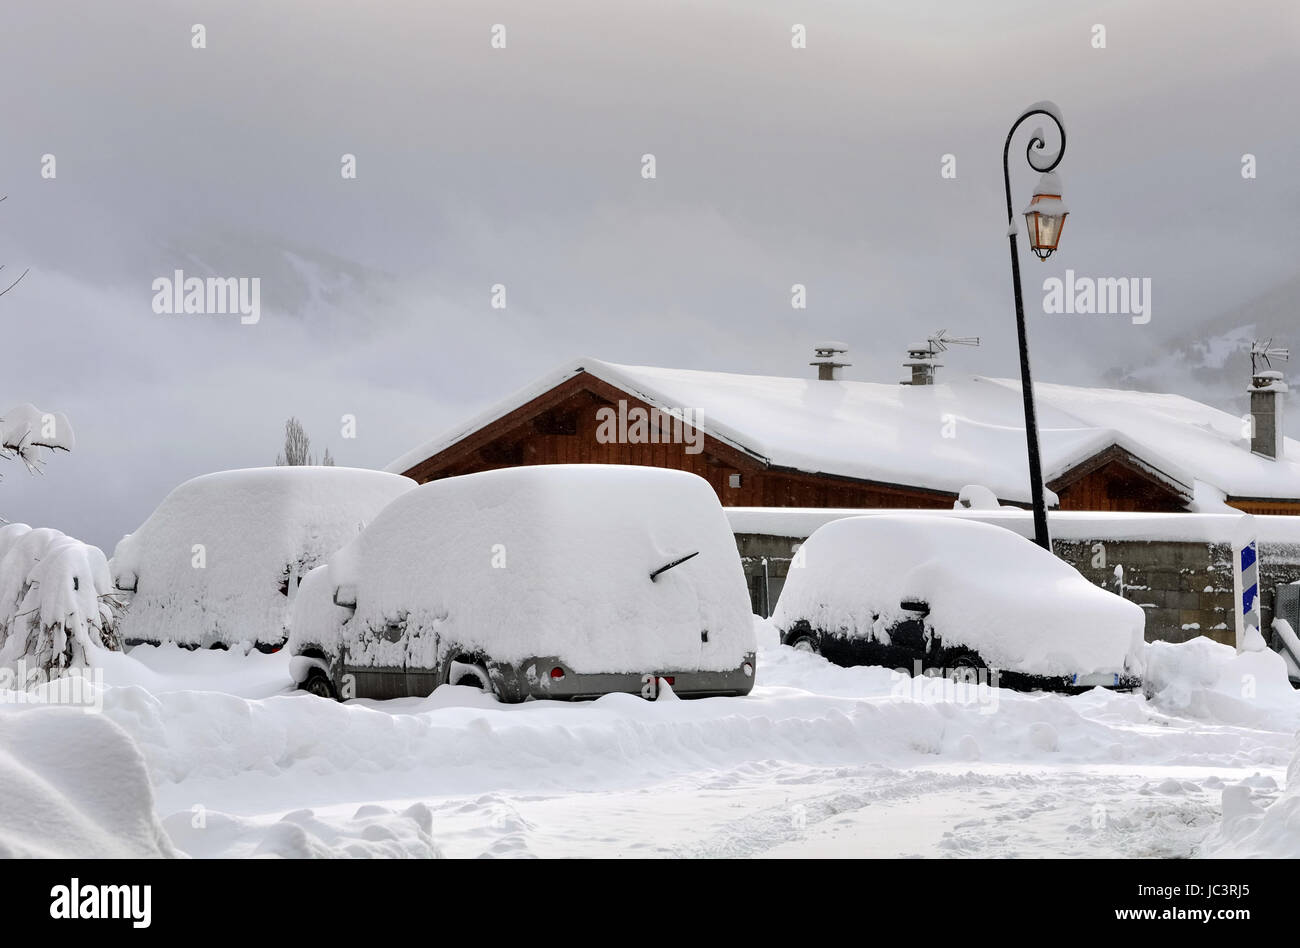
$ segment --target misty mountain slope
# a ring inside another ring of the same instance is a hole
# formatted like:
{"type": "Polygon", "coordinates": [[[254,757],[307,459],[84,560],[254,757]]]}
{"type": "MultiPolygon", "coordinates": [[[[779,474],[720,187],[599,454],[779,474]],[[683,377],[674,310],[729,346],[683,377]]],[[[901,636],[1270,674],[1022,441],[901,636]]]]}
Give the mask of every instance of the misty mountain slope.
{"type": "MultiPolygon", "coordinates": [[[[1238,306],[1189,326],[1177,326],[1154,339],[1148,352],[1134,354],[1127,363],[1107,371],[1104,384],[1122,388],[1178,393],[1242,415],[1249,409],[1246,393],[1250,375],[1249,347],[1254,339],[1273,340],[1273,344],[1300,351],[1300,275],[1238,306]]],[[[1300,411],[1289,411],[1286,416],[1286,430],[1292,437],[1300,436],[1300,411]]],[[[1292,378],[1300,369],[1300,365],[1275,360],[1274,367],[1292,378]]]]}

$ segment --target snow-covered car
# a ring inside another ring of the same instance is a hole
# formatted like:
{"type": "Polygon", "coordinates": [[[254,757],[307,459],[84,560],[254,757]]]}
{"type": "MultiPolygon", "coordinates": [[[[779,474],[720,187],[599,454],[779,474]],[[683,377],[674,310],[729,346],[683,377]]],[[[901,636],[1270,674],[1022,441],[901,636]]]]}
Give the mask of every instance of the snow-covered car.
{"type": "Polygon", "coordinates": [[[618,691],[656,698],[666,684],[681,697],[745,695],[754,682],[756,641],[745,578],[732,533],[716,495],[705,480],[687,472],[617,465],[544,465],[490,471],[433,481],[397,499],[351,542],[305,578],[295,603],[290,641],[292,678],[306,691],[335,698],[426,696],[442,684],[474,685],[508,703],[533,698],[590,698],[618,691]]]}
{"type": "Polygon", "coordinates": [[[285,643],[290,612],[301,578],[354,536],[391,501],[417,486],[412,479],[383,472],[327,466],[286,466],[218,472],[194,478],[175,488],[141,526],[118,543],[109,566],[115,587],[128,595],[129,603],[117,630],[125,645],[173,643],[189,648],[227,647],[248,641],[264,651],[274,651],[285,643]]]}
{"type": "Polygon", "coordinates": [[[1141,685],[1145,618],[1141,607],[1089,582],[1074,568],[1011,530],[964,519],[927,515],[880,515],[848,518],[827,523],[813,533],[797,553],[772,618],[784,644],[817,652],[839,665],[872,665],[993,682],[1011,688],[1068,690],[1096,687],[1132,688],[1141,685]]]}

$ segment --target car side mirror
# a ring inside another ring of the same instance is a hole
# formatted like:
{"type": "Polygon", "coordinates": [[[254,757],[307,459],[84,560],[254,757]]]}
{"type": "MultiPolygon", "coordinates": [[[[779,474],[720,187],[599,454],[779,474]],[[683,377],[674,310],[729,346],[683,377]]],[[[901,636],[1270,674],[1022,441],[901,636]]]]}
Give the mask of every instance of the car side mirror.
{"type": "Polygon", "coordinates": [[[333,600],[334,604],[340,607],[355,609],[357,599],[355,586],[349,585],[340,585],[335,588],[333,595],[333,600]]]}
{"type": "Polygon", "coordinates": [[[923,617],[928,615],[930,611],[930,606],[925,600],[911,598],[900,601],[900,608],[905,611],[916,613],[923,617]]]}

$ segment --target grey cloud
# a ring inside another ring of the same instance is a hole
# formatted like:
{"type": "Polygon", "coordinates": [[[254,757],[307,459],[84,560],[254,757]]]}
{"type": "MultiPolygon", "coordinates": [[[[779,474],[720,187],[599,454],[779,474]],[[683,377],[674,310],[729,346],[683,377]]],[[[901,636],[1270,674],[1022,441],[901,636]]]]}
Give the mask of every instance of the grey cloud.
{"type": "MultiPolygon", "coordinates": [[[[808,343],[824,335],[849,341],[854,378],[900,379],[903,347],[936,327],[984,337],[983,347],[954,353],[945,372],[1014,373],[1015,353],[999,165],[1003,135],[1022,106],[1048,96],[1061,104],[1071,133],[1062,171],[1072,212],[1058,258],[1024,264],[1036,372],[1044,379],[1167,387],[1223,402],[1245,378],[1242,359],[1209,373],[1168,356],[1241,325],[1245,300],[1268,299],[1262,323],[1284,329],[1295,310],[1299,144],[1288,123],[1299,19],[1294,3],[1102,3],[1085,10],[1038,3],[759,3],[457,2],[97,3],[80,1],[7,10],[0,65],[8,100],[0,176],[0,261],[33,274],[0,303],[0,403],[30,401],[70,413],[80,445],[34,479],[11,467],[0,484],[0,514],[59,527],[109,548],[182,479],[208,470],[270,462],[290,413],[345,464],[379,465],[562,361],[584,352],[617,361],[770,373],[806,373],[808,343]],[[149,283],[177,267],[263,279],[263,320],[253,328],[226,317],[154,315],[149,283]],[[1043,277],[1079,273],[1153,278],[1153,323],[1035,315],[1043,277]],[[347,444],[335,436],[340,413],[357,413],[361,437],[347,444]],[[1258,155],[1259,179],[1245,183],[1237,172],[1242,152],[1258,155]],[[809,310],[789,309],[790,284],[808,285],[809,310]],[[508,50],[488,48],[491,23],[508,25],[508,50]],[[489,287],[507,284],[509,309],[489,309],[489,287]],[[807,24],[809,49],[790,49],[790,25],[807,24]],[[208,26],[208,50],[189,48],[189,26],[208,26]],[[40,155],[57,155],[58,179],[39,179],[40,155]],[[357,155],[359,179],[339,178],[341,154],[357,155]],[[1107,25],[1108,49],[1089,47],[1091,23],[1107,25]],[[939,179],[942,154],[957,155],[958,179],[939,179]],[[658,179],[640,179],[642,153],[657,155],[658,179]]],[[[1013,169],[1017,206],[1027,201],[1035,177],[1022,163],[1013,169]]]]}

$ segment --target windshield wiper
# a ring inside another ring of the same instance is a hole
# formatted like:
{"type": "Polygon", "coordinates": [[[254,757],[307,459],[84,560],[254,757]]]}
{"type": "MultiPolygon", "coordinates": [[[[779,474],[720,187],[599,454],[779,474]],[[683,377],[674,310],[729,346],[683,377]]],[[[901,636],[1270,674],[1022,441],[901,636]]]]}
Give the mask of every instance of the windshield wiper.
{"type": "Polygon", "coordinates": [[[652,582],[657,581],[657,577],[661,574],[699,555],[699,551],[695,551],[680,558],[670,562],[653,571],[649,575],[652,582]]]}

